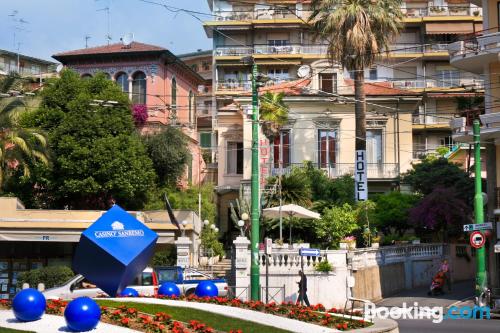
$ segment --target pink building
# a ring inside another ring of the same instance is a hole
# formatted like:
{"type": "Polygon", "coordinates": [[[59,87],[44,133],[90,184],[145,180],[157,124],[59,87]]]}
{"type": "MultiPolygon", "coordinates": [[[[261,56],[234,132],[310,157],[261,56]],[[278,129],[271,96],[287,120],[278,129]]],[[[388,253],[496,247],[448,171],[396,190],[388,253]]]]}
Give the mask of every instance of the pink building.
{"type": "Polygon", "coordinates": [[[196,184],[203,180],[205,165],[200,152],[196,125],[195,100],[198,87],[205,80],[166,48],[137,42],[133,42],[128,45],[121,43],[69,51],[56,54],[52,57],[59,61],[65,66],[79,73],[83,77],[93,76],[98,72],[103,72],[120,86],[123,92],[128,95],[134,106],[143,104],[147,109],[148,119],[140,128],[142,134],[158,131],[164,126],[168,125],[179,126],[190,139],[191,162],[187,169],[183,185],[189,182],[196,184]]]}

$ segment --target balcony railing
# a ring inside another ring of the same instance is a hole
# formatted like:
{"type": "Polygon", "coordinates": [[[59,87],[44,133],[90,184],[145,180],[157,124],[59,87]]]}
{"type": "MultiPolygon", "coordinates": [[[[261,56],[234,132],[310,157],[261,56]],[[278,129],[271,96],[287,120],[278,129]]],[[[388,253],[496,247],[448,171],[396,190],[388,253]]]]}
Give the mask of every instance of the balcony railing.
{"type": "Polygon", "coordinates": [[[451,113],[433,113],[429,114],[425,114],[413,115],[412,119],[412,123],[414,124],[423,125],[434,125],[438,124],[449,125],[451,119],[455,118],[457,114],[451,113]]]}
{"type": "Polygon", "coordinates": [[[226,47],[217,47],[215,51],[215,55],[218,56],[242,56],[251,55],[253,52],[253,47],[247,46],[249,47],[228,46],[224,46],[226,47]]]}
{"type": "Polygon", "coordinates": [[[447,148],[451,151],[453,149],[454,145],[428,145],[426,148],[425,145],[414,145],[413,148],[413,153],[412,155],[413,159],[417,160],[421,159],[430,154],[436,154],[438,148],[443,148],[443,147],[447,148]]]}
{"type": "Polygon", "coordinates": [[[436,79],[428,79],[424,80],[416,79],[412,79],[396,80],[388,78],[387,80],[393,81],[393,87],[400,89],[413,89],[436,88],[460,88],[462,87],[478,89],[484,89],[484,80],[477,78],[468,78],[436,79]]]}
{"type": "Polygon", "coordinates": [[[300,54],[301,52],[301,45],[287,45],[279,46],[259,45],[255,45],[254,48],[254,53],[257,54],[300,54]]]}
{"type": "MultiPolygon", "coordinates": [[[[388,179],[397,178],[399,175],[399,168],[397,163],[367,163],[367,175],[368,179],[388,179]]],[[[355,167],[354,163],[334,163],[322,166],[315,163],[314,165],[319,169],[323,170],[329,178],[337,178],[346,175],[354,175],[355,167]]],[[[271,168],[271,173],[273,176],[277,176],[281,173],[282,175],[289,174],[294,167],[300,168],[305,165],[302,163],[291,163],[281,168],[271,168]]],[[[264,166],[269,167],[269,164],[264,166]]]]}
{"type": "MultiPolygon", "coordinates": [[[[217,90],[242,90],[247,91],[251,89],[251,80],[233,80],[228,80],[217,81],[217,90]]],[[[270,80],[265,83],[265,86],[272,86],[283,83],[291,81],[296,80],[296,78],[270,78],[270,80]]]]}
{"type": "Polygon", "coordinates": [[[307,10],[299,10],[292,8],[288,9],[283,7],[284,8],[270,8],[256,9],[245,11],[213,11],[214,20],[219,21],[240,21],[263,20],[292,19],[301,19],[305,21],[309,18],[311,12],[307,10]]]}
{"type": "Polygon", "coordinates": [[[451,57],[460,56],[473,55],[483,51],[487,53],[489,49],[498,49],[500,41],[500,33],[497,28],[488,30],[488,32],[497,30],[497,32],[488,33],[481,36],[471,36],[464,40],[452,43],[448,45],[448,49],[451,57]]]}
{"type": "Polygon", "coordinates": [[[238,46],[230,46],[216,47],[215,54],[217,56],[245,56],[253,54],[327,54],[327,45],[308,45],[292,44],[290,45],[275,46],[265,45],[259,45],[242,47],[238,46]]]}
{"type": "Polygon", "coordinates": [[[439,43],[437,44],[433,42],[429,42],[421,44],[413,43],[400,43],[392,44],[389,48],[390,53],[398,54],[419,53],[425,53],[444,52],[448,52],[449,44],[445,43],[439,43]]]}

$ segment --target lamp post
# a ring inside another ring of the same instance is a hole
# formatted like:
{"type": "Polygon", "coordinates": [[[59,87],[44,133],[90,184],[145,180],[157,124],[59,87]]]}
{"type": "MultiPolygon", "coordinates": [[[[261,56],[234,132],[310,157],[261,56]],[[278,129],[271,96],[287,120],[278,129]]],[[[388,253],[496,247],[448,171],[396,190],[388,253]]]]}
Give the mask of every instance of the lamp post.
{"type": "Polygon", "coordinates": [[[207,228],[210,223],[208,219],[205,219],[203,223],[204,223],[204,227],[205,225],[207,228]]]}
{"type": "Polygon", "coordinates": [[[245,223],[243,220],[239,220],[237,223],[237,224],[240,229],[240,233],[241,237],[244,237],[244,234],[243,227],[245,223]]]}
{"type": "Polygon", "coordinates": [[[183,227],[182,233],[182,237],[185,237],[185,230],[188,223],[186,220],[183,220],[181,223],[183,227]]]}

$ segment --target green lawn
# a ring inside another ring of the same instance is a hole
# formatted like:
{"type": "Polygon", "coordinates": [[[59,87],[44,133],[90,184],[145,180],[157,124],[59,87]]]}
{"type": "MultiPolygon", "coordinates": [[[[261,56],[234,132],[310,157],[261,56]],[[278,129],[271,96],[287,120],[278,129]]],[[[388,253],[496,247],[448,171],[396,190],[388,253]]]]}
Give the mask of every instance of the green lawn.
{"type": "Polygon", "coordinates": [[[0,333],[11,333],[22,332],[35,333],[31,331],[18,330],[14,329],[7,328],[1,327],[0,327],[0,333]]]}
{"type": "MultiPolygon", "coordinates": [[[[98,303],[105,306],[112,307],[117,307],[124,304],[128,307],[133,307],[142,312],[152,314],[159,312],[164,312],[172,316],[172,319],[183,322],[188,322],[191,320],[196,320],[208,325],[219,331],[229,332],[231,330],[241,329],[244,333],[260,333],[264,332],[269,333],[290,333],[290,331],[280,329],[247,321],[195,309],[154,304],[150,304],[127,302],[122,303],[114,301],[99,300],[98,303]]],[[[228,312],[232,310],[228,307],[228,312]]]]}

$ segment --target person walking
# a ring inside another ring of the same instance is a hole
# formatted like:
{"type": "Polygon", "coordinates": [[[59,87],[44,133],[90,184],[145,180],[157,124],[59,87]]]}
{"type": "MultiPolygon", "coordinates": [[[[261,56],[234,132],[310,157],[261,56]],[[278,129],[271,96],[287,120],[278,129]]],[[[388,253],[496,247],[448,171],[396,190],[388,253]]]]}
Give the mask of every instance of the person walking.
{"type": "Polygon", "coordinates": [[[299,270],[300,281],[298,283],[297,281],[299,288],[299,295],[296,303],[298,304],[303,302],[309,307],[310,305],[307,294],[307,278],[305,274],[304,274],[302,270],[299,270]]]}

